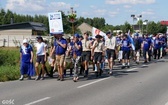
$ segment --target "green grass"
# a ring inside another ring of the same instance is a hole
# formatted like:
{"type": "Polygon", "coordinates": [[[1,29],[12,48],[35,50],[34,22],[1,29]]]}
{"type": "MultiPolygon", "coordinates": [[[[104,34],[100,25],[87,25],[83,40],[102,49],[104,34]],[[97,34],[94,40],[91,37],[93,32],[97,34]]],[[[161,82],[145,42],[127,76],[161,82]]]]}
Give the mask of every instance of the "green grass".
{"type": "MultiPolygon", "coordinates": [[[[0,82],[15,80],[19,79],[20,75],[20,67],[19,63],[20,64],[19,60],[20,58],[20,54],[19,50],[20,50],[19,48],[15,48],[11,47],[13,48],[0,48],[0,82]]],[[[47,70],[49,71],[50,69],[50,67],[48,63],[46,63],[47,70]]],[[[70,64],[67,64],[67,68],[70,68],[70,64]]],[[[35,63],[35,59],[36,59],[34,56],[34,61],[35,63]]],[[[35,50],[34,53],[35,55],[35,50]]]]}
{"type": "Polygon", "coordinates": [[[0,48],[0,82],[12,80],[14,80],[18,79],[20,75],[19,66],[19,48],[0,48]]]}

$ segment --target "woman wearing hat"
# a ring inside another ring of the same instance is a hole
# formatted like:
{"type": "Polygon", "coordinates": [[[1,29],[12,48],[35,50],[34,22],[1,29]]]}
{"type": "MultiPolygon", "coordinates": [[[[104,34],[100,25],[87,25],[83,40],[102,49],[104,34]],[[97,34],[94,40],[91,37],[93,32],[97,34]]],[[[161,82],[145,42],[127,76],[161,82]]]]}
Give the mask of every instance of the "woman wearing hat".
{"type": "Polygon", "coordinates": [[[19,80],[23,80],[24,78],[24,74],[27,74],[28,75],[28,79],[30,79],[32,78],[30,77],[35,75],[35,72],[33,62],[33,49],[31,45],[27,43],[29,42],[27,41],[29,40],[25,39],[23,40],[23,44],[20,49],[20,55],[21,63],[20,68],[21,76],[19,80]]]}

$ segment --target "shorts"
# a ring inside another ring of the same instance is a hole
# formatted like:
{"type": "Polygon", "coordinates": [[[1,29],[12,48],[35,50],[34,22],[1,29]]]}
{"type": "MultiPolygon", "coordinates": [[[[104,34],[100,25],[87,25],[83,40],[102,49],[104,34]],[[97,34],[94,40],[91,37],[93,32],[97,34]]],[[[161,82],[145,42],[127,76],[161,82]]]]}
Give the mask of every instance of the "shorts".
{"type": "Polygon", "coordinates": [[[95,51],[94,56],[93,62],[96,63],[101,63],[102,59],[102,52],[96,52],[95,51]]]}
{"type": "Polygon", "coordinates": [[[123,54],[122,59],[129,59],[130,55],[130,51],[123,51],[123,54]]]}
{"type": "Polygon", "coordinates": [[[65,58],[65,55],[63,54],[61,55],[56,55],[56,64],[59,66],[63,66],[65,58]]]}
{"type": "Polygon", "coordinates": [[[36,62],[40,64],[41,62],[41,64],[45,64],[45,60],[43,59],[45,59],[45,55],[37,55],[37,57],[36,62]]]}
{"type": "Polygon", "coordinates": [[[81,57],[82,62],[86,61],[90,61],[91,55],[91,51],[83,51],[81,57]]]}
{"type": "Polygon", "coordinates": [[[115,59],[115,50],[111,49],[107,49],[106,51],[107,55],[107,59],[111,59],[111,58],[115,59]]]}
{"type": "Polygon", "coordinates": [[[64,62],[70,63],[71,61],[71,56],[69,55],[70,56],[65,56],[65,58],[64,62]]]}

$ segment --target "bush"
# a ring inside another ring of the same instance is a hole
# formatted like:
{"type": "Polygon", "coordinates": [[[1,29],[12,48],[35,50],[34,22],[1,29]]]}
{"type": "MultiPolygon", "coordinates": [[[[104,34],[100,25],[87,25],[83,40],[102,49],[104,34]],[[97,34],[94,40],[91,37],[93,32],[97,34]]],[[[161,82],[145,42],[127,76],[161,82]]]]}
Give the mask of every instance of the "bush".
{"type": "Polygon", "coordinates": [[[17,48],[1,48],[0,51],[0,82],[12,80],[14,80],[18,79],[20,75],[19,66],[19,54],[20,56],[19,49],[17,48]]]}

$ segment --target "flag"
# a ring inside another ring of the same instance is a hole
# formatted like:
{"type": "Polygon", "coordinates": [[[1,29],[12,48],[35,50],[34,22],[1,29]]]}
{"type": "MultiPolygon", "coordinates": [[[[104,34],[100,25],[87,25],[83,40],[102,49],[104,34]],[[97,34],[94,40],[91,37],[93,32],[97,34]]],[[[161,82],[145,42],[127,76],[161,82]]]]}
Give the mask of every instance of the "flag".
{"type": "Polygon", "coordinates": [[[128,39],[130,40],[132,49],[135,50],[135,47],[133,39],[130,35],[130,29],[127,34],[128,34],[128,39]]]}
{"type": "Polygon", "coordinates": [[[94,27],[92,29],[92,36],[95,37],[96,35],[100,35],[104,37],[106,40],[107,38],[107,37],[105,33],[98,29],[94,27]]]}

